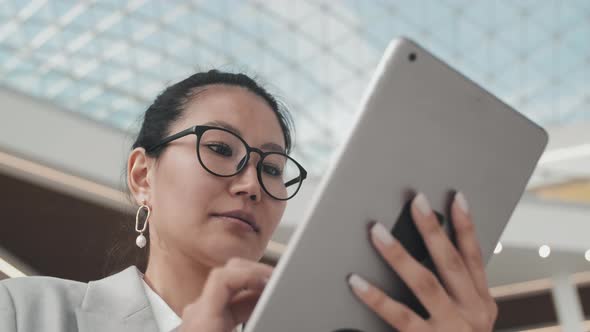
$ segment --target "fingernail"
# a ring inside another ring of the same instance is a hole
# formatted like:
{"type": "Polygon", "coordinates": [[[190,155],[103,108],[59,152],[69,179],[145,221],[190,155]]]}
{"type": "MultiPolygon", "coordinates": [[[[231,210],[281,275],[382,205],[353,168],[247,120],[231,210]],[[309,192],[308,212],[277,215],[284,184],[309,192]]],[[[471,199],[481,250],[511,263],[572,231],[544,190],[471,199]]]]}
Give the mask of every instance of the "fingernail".
{"type": "Polygon", "coordinates": [[[369,288],[369,284],[364,279],[357,275],[353,274],[348,278],[348,282],[353,289],[361,293],[362,293],[366,292],[369,288]]]}
{"type": "Polygon", "coordinates": [[[378,241],[384,245],[388,246],[392,244],[393,244],[394,240],[393,236],[390,233],[381,223],[375,223],[371,229],[371,233],[374,238],[378,241]]]}
{"type": "Polygon", "coordinates": [[[413,202],[418,209],[422,214],[424,216],[429,216],[432,212],[429,201],[423,193],[419,193],[415,198],[413,202]]]}
{"type": "Polygon", "coordinates": [[[457,192],[455,196],[455,200],[458,205],[463,212],[467,214],[469,211],[469,206],[467,201],[463,193],[461,192],[457,192]]]}

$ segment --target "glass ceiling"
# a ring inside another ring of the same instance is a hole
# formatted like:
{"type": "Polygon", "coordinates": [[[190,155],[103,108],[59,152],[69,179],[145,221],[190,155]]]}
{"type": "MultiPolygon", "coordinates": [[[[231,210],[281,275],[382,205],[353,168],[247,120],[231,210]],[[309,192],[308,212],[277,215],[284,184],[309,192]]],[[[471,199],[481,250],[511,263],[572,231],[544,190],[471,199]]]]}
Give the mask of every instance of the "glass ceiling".
{"type": "Polygon", "coordinates": [[[68,110],[128,131],[136,131],[139,117],[165,85],[184,78],[196,71],[214,67],[232,71],[241,71],[254,75],[292,109],[297,129],[297,143],[295,154],[314,175],[320,175],[334,149],[345,135],[359,99],[385,47],[392,38],[402,35],[412,38],[528,116],[544,125],[560,125],[590,119],[590,0],[539,1],[533,0],[503,1],[441,0],[426,1],[312,0],[289,1],[237,0],[185,1],[68,1],[64,0],[40,1],[0,0],[0,84],[49,101],[68,110]]]}

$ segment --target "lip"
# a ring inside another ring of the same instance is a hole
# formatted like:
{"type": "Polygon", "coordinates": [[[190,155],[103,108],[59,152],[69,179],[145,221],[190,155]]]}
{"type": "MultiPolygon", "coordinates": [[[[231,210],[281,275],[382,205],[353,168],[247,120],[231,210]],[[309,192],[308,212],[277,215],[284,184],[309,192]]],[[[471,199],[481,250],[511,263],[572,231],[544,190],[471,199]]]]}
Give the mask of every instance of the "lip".
{"type": "Polygon", "coordinates": [[[256,222],[254,217],[252,214],[242,210],[231,210],[233,211],[229,211],[220,213],[214,213],[210,215],[215,216],[229,217],[233,218],[238,219],[247,224],[251,227],[254,232],[259,233],[260,229],[256,222]]]}

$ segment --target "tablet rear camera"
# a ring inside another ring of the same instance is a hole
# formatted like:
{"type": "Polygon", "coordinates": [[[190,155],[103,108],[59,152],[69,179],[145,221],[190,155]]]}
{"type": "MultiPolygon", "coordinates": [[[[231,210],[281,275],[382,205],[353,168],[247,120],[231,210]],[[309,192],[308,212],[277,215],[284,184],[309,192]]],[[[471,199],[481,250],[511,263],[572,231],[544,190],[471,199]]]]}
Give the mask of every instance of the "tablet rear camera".
{"type": "Polygon", "coordinates": [[[413,53],[413,52],[409,54],[408,58],[410,62],[414,62],[417,58],[417,57],[416,53],[413,53]]]}

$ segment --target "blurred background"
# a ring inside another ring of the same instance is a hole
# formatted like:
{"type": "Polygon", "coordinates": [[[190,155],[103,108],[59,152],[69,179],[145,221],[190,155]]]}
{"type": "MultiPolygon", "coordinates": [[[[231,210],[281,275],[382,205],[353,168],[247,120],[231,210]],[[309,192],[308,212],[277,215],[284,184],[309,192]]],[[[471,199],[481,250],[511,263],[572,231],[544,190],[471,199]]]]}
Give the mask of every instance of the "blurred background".
{"type": "Polygon", "coordinates": [[[0,279],[25,275],[46,275],[86,281],[103,277],[105,256],[124,222],[132,225],[134,212],[124,192],[125,162],[142,113],[164,87],[195,72],[215,68],[254,75],[293,111],[297,133],[294,155],[312,173],[304,184],[302,192],[292,200],[267,252],[266,261],[276,263],[302,217],[335,151],[348,132],[355,109],[378,61],[391,38],[408,36],[548,130],[551,141],[487,268],[491,289],[500,306],[497,331],[590,331],[590,293],[590,2],[585,0],[557,1],[484,1],[452,0],[428,1],[326,0],[272,1],[254,0],[178,1],[54,0],[46,1],[0,0],[0,279]]]}

